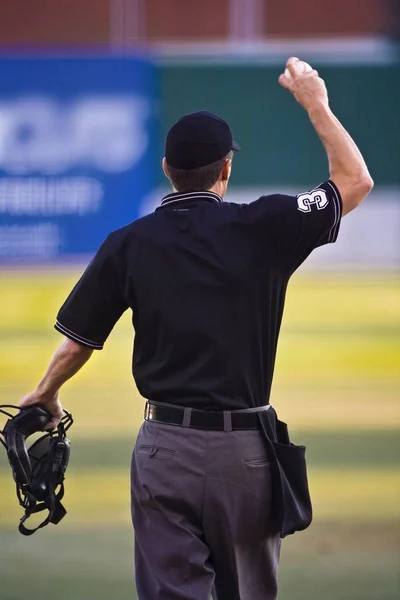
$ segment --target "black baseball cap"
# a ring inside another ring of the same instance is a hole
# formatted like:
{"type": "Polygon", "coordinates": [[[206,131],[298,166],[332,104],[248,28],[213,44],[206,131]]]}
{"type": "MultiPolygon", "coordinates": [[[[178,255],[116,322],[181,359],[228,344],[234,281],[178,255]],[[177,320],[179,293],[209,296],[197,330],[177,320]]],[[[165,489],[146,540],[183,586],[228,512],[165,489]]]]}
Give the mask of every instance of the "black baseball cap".
{"type": "Polygon", "coordinates": [[[165,148],[165,156],[167,164],[174,168],[186,170],[194,169],[214,163],[225,157],[231,150],[239,151],[240,147],[233,139],[231,130],[227,122],[213,113],[206,111],[199,111],[181,117],[171,128],[167,134],[165,148]]]}

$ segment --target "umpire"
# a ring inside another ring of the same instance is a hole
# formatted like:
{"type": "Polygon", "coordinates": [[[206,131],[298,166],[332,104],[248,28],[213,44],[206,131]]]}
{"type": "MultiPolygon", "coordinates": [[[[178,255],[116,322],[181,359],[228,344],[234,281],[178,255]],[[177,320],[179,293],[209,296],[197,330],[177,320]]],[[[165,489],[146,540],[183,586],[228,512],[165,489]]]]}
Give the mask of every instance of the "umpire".
{"type": "Polygon", "coordinates": [[[278,82],[304,107],[327,153],[331,177],[315,189],[295,196],[279,195],[264,196],[244,206],[223,201],[231,172],[233,152],[239,149],[226,122],[209,112],[197,112],[183,117],[168,131],[163,169],[173,188],[154,212],[109,235],[62,307],[54,327],[67,337],[56,353],[37,389],[22,400],[22,407],[40,403],[52,411],[54,427],[62,415],[58,394],[61,385],[79,371],[95,349],[100,349],[125,309],[132,308],[134,332],[133,374],[139,391],[147,400],[144,420],[132,457],[131,481],[137,589],[140,600],[207,600],[212,593],[215,600],[275,600],[281,536],[309,525],[310,515],[303,516],[302,501],[308,511],[307,490],[300,491],[297,506],[300,519],[285,530],[285,519],[290,512],[284,487],[292,469],[274,452],[289,442],[280,438],[276,413],[268,403],[287,283],[291,275],[316,247],[336,241],[341,217],[358,206],[374,186],[359,150],[329,108],[326,86],[316,71],[306,73],[298,58],[290,58],[278,82]]]}

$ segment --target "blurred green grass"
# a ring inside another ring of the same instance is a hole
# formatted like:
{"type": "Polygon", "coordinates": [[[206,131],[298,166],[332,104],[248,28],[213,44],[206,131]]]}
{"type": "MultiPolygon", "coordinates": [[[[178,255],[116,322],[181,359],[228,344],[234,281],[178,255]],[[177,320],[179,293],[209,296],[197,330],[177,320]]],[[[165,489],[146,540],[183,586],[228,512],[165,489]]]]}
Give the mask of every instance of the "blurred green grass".
{"type": "MultiPolygon", "coordinates": [[[[294,440],[306,444],[316,519],[310,529],[284,541],[280,577],[280,600],[393,599],[399,597],[399,552],[400,490],[399,451],[400,349],[400,285],[397,276],[339,274],[309,276],[297,274],[290,284],[271,401],[291,427],[294,440]]],[[[132,537],[129,516],[129,462],[135,436],[142,419],[143,403],[132,382],[130,371],[132,340],[130,317],[127,313],[116,327],[103,352],[97,353],[76,379],[67,385],[61,397],[65,406],[73,412],[76,422],[71,433],[73,450],[65,500],[69,514],[59,527],[50,527],[31,538],[24,538],[15,530],[20,513],[4,453],[0,455],[0,600],[22,600],[27,594],[50,600],[55,593],[59,600],[93,600],[134,598],[132,575],[132,537]]],[[[79,270],[0,272],[0,403],[17,402],[20,396],[33,388],[62,337],[52,329],[55,313],[79,275],[79,270]]]]}

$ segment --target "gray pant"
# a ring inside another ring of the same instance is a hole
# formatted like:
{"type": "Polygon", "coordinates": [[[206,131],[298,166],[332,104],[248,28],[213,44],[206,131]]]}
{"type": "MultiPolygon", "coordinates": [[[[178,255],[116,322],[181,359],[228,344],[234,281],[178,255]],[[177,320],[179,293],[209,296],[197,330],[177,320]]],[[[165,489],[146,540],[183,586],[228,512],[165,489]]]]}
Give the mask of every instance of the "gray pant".
{"type": "Polygon", "coordinates": [[[259,431],[255,430],[221,432],[207,431],[145,421],[140,431],[133,454],[131,476],[132,516],[135,533],[135,556],[136,582],[139,600],[208,600],[212,594],[214,600],[274,600],[277,596],[277,572],[280,549],[280,536],[270,530],[271,475],[263,439],[259,431]]]}

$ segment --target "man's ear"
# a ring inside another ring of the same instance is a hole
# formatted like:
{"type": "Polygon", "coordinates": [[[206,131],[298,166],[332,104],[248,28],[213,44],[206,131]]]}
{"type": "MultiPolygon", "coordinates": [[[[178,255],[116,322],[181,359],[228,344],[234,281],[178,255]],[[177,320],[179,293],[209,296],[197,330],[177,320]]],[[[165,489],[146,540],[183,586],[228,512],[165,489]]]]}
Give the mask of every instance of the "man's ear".
{"type": "Polygon", "coordinates": [[[231,171],[232,160],[231,159],[227,159],[225,162],[221,172],[221,180],[224,182],[228,181],[230,177],[231,171]]]}
{"type": "Polygon", "coordinates": [[[167,164],[165,156],[162,160],[162,168],[165,175],[169,180],[170,178],[168,172],[167,164]]]}

